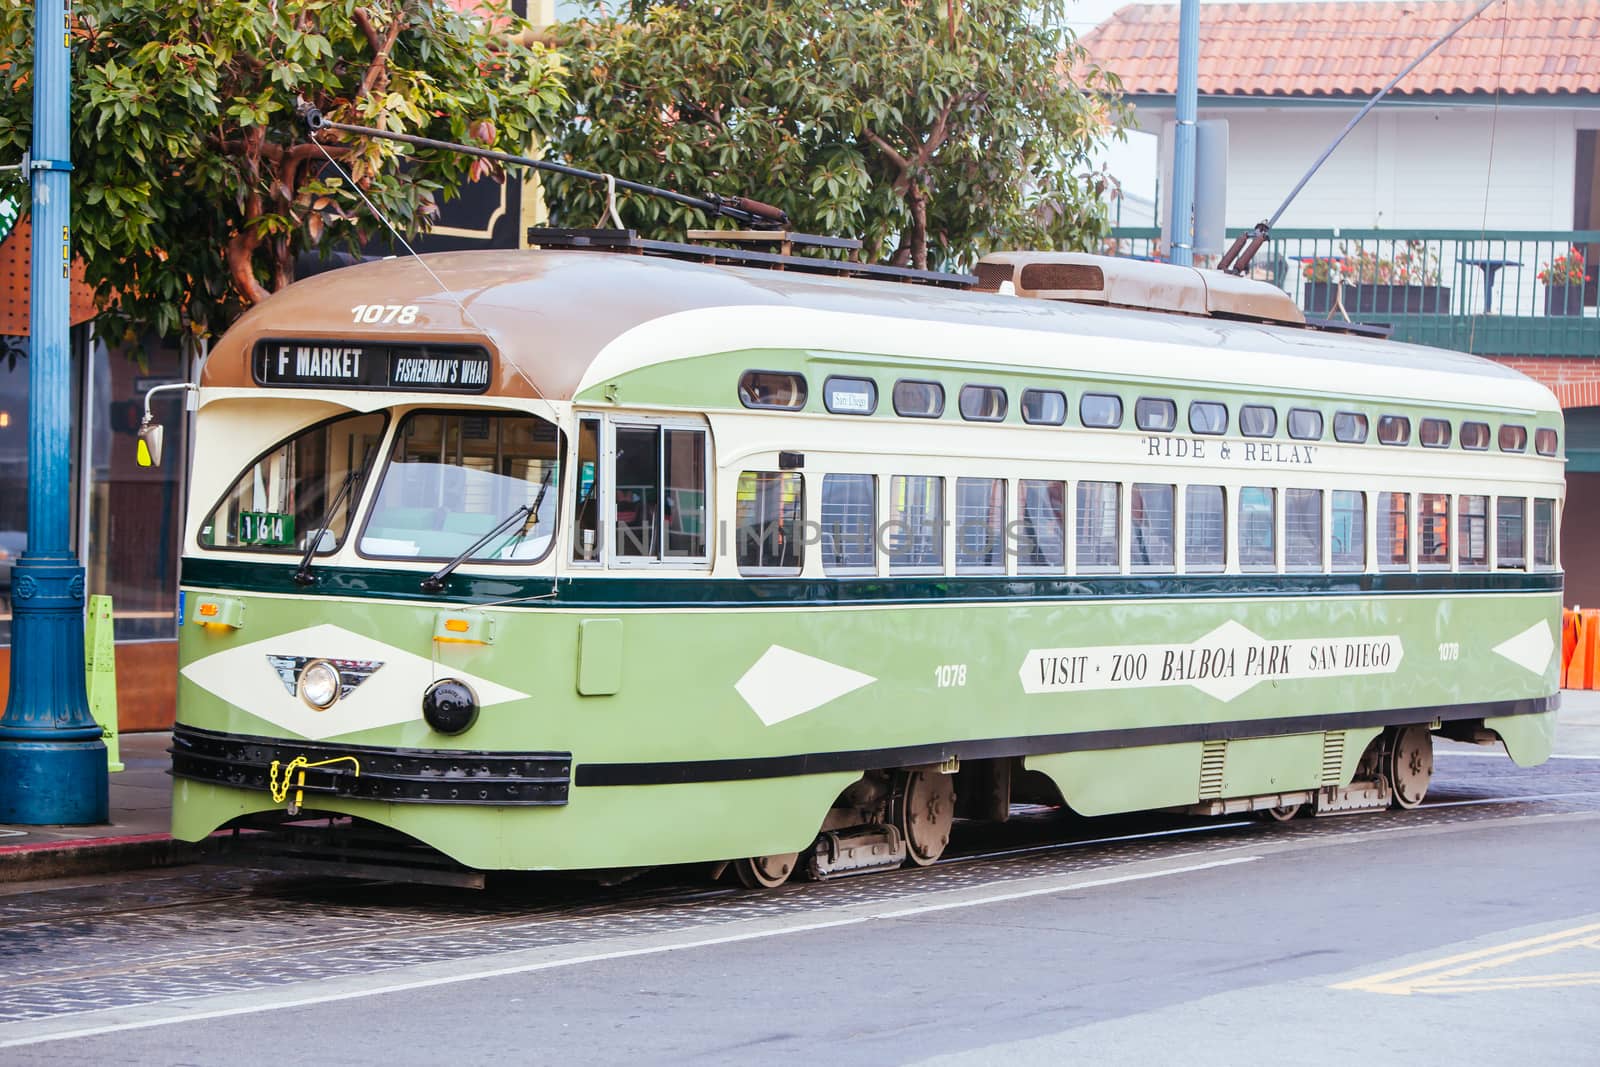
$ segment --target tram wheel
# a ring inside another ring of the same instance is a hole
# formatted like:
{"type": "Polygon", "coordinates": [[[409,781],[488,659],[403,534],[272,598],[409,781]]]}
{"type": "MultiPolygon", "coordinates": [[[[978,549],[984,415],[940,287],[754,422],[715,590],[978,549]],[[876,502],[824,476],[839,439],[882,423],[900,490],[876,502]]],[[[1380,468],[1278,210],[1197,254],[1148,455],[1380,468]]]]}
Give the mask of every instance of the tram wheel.
{"type": "Polygon", "coordinates": [[[745,858],[733,861],[733,868],[738,879],[747,888],[776,888],[787,881],[797,866],[798,853],[791,853],[745,858]]]}
{"type": "Polygon", "coordinates": [[[1296,818],[1301,812],[1304,806],[1302,802],[1265,809],[1260,812],[1263,818],[1273,821],[1282,822],[1288,822],[1296,818]]]}
{"type": "Polygon", "coordinates": [[[898,828],[906,841],[908,858],[915,866],[926,866],[938,861],[949,842],[955,807],[955,792],[952,776],[934,771],[912,771],[904,776],[899,796],[898,828]]]}
{"type": "Polygon", "coordinates": [[[1432,735],[1426,726],[1412,725],[1399,730],[1390,749],[1388,771],[1393,787],[1393,801],[1398,808],[1411,809],[1421,804],[1430,785],[1433,768],[1432,735]]]}

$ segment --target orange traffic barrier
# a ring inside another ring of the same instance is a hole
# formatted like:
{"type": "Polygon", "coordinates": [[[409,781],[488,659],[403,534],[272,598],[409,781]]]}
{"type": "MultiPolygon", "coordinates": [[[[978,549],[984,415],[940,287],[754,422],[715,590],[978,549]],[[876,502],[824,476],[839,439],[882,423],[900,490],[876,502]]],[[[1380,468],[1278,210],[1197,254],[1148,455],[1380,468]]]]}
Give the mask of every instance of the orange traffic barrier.
{"type": "Polygon", "coordinates": [[[1572,655],[1565,674],[1564,683],[1566,688],[1577,689],[1595,689],[1600,678],[1600,611],[1589,609],[1576,611],[1579,619],[1579,628],[1572,655]]]}
{"type": "Polygon", "coordinates": [[[1561,665],[1558,680],[1561,685],[1565,685],[1568,672],[1579,638],[1581,626],[1578,609],[1563,608],[1561,631],[1561,665]]]}

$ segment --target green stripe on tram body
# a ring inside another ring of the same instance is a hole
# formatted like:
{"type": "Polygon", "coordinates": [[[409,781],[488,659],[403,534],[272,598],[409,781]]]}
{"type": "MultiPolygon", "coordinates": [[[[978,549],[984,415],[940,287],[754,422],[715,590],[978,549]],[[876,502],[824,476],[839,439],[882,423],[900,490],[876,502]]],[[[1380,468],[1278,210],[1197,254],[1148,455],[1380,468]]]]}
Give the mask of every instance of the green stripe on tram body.
{"type": "MultiPolygon", "coordinates": [[[[572,753],[572,788],[565,804],[539,807],[409,803],[317,795],[307,809],[359,816],[398,829],[470,866],[491,869],[578,869],[771,854],[806,848],[836,796],[868,766],[1016,755],[1051,778],[1075,811],[1097,813],[1193,803],[1200,798],[1201,759],[1208,742],[1228,740],[1226,784],[1253,793],[1315,788],[1329,781],[1325,735],[1344,742],[1332,774],[1348,783],[1364,745],[1401,710],[1422,722],[1482,718],[1524,765],[1549,755],[1558,655],[1539,655],[1560,614],[1560,574],[1496,573],[724,581],[693,578],[504,578],[457,575],[437,598],[418,592],[418,572],[319,566],[316,587],[291,582],[292,565],[185,559],[186,590],[222,590],[244,602],[243,628],[185,625],[181,634],[180,720],[186,727],[249,738],[307,739],[307,749],[346,746],[495,753],[572,753]],[[371,673],[325,713],[311,710],[285,684],[267,656],[352,660],[371,673]],[[420,695],[430,680],[466,678],[484,705],[475,726],[453,738],[434,733],[420,716],[420,695]],[[493,644],[435,643],[439,611],[465,604],[494,619],[493,644]],[[616,620],[600,641],[579,639],[584,621],[616,620]],[[607,682],[585,696],[584,677],[607,682]]],[[[178,778],[174,834],[194,841],[238,816],[281,809],[267,791],[178,778]]]]}

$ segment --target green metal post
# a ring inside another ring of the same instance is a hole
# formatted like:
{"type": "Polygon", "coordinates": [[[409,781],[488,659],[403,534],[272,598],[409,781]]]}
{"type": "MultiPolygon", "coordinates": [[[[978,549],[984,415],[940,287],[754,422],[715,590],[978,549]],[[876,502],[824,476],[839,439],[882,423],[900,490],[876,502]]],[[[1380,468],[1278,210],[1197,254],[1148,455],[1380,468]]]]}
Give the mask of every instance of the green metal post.
{"type": "Polygon", "coordinates": [[[0,823],[39,825],[106,822],[109,817],[107,751],[87,702],[84,668],[84,572],[70,546],[72,432],[69,285],[70,279],[70,13],[64,0],[38,0],[34,7],[33,141],[31,154],[32,226],[28,507],[28,545],[12,571],[13,639],[8,703],[0,725],[0,823]]]}

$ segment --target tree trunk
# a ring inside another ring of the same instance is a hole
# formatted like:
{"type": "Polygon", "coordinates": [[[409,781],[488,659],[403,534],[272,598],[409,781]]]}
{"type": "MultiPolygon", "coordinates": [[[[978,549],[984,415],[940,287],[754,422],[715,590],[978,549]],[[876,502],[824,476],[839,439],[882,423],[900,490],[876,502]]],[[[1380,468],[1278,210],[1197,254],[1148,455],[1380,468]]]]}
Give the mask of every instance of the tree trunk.
{"type": "Polygon", "coordinates": [[[918,270],[928,270],[927,227],[927,193],[919,186],[912,189],[910,195],[912,222],[910,233],[910,246],[912,265],[918,270]]]}

